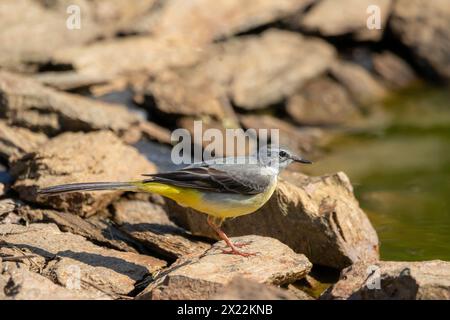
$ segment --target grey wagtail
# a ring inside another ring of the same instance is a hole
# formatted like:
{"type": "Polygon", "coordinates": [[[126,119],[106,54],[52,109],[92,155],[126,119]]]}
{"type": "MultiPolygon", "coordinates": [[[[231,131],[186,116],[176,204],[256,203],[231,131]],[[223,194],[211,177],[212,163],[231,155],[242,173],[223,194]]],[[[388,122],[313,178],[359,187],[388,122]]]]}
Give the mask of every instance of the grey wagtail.
{"type": "Polygon", "coordinates": [[[39,190],[38,193],[47,195],[70,192],[104,190],[119,190],[156,193],[176,201],[179,205],[192,208],[208,215],[207,221],[222,240],[231,248],[222,252],[244,256],[252,255],[255,253],[247,253],[237,250],[247,244],[233,244],[220,227],[225,218],[232,218],[252,213],[264,205],[271,197],[276,187],[279,172],[294,161],[307,164],[311,162],[293,154],[286,149],[268,148],[267,152],[247,157],[223,158],[205,162],[195,163],[182,169],[170,172],[144,175],[149,178],[141,181],[119,182],[100,182],[67,184],[49,187],[39,190]]]}

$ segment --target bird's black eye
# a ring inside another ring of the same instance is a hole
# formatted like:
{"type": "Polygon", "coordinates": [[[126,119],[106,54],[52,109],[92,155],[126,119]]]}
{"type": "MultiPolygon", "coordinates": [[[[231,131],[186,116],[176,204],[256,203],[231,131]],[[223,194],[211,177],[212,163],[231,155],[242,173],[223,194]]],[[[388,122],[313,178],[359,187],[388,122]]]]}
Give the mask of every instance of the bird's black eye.
{"type": "Polygon", "coordinates": [[[283,151],[280,151],[279,154],[280,157],[287,157],[287,152],[283,151]]]}

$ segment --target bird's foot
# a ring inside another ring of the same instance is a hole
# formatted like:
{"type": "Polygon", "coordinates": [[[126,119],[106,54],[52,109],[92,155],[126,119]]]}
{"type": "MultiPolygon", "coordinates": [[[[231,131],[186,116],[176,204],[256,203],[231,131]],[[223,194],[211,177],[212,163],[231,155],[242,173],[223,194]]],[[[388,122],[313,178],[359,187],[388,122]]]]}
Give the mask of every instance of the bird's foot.
{"type": "Polygon", "coordinates": [[[245,257],[253,256],[257,255],[257,253],[243,252],[238,250],[234,248],[234,249],[227,250],[223,249],[222,252],[224,254],[228,254],[239,255],[245,257]]]}
{"type": "Polygon", "coordinates": [[[247,242],[242,242],[234,243],[233,245],[237,248],[242,248],[247,246],[251,244],[253,242],[249,241],[247,242]]]}

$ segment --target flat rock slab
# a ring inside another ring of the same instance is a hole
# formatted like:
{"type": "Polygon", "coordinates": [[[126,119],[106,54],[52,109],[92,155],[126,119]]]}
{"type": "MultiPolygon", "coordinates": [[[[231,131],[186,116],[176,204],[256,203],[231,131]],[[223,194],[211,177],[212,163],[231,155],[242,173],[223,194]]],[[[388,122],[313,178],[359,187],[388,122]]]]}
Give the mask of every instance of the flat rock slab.
{"type": "Polygon", "coordinates": [[[210,298],[213,300],[298,300],[297,296],[287,290],[271,285],[264,284],[241,276],[236,276],[231,282],[224,287],[218,290],[219,291],[210,298]]]}
{"type": "Polygon", "coordinates": [[[288,247],[277,240],[272,238],[257,236],[245,236],[231,239],[235,242],[250,244],[241,250],[248,252],[258,252],[256,256],[244,257],[235,255],[223,254],[222,251],[226,244],[222,241],[215,244],[204,254],[195,258],[181,259],[158,277],[137,297],[141,299],[207,299],[211,297],[221,288],[230,283],[235,276],[241,276],[260,283],[279,285],[291,283],[304,277],[310,270],[312,265],[304,255],[295,253],[288,247]]]}
{"type": "Polygon", "coordinates": [[[391,0],[343,0],[339,1],[329,0],[323,0],[318,2],[315,6],[304,15],[300,16],[300,24],[303,29],[309,32],[315,32],[326,37],[331,37],[352,35],[356,40],[363,41],[380,41],[383,35],[383,30],[387,22],[390,12],[391,0]],[[369,29],[367,26],[369,15],[367,11],[370,6],[375,6],[379,9],[381,29],[369,29]]]}
{"type": "Polygon", "coordinates": [[[170,260],[175,260],[184,256],[197,255],[203,253],[210,248],[210,244],[201,241],[173,223],[169,219],[162,207],[147,201],[137,200],[126,200],[124,199],[114,204],[115,220],[119,222],[119,228],[148,249],[161,255],[170,260]]]}
{"type": "Polygon", "coordinates": [[[428,300],[433,299],[446,300],[450,300],[450,262],[435,260],[434,261],[412,262],[398,262],[382,261],[373,264],[365,263],[358,263],[349,267],[342,271],[340,280],[326,291],[321,297],[321,299],[344,299],[367,300],[385,300],[389,299],[402,300],[428,300]]]}
{"type": "Polygon", "coordinates": [[[125,2],[117,1],[107,1],[97,0],[93,1],[75,0],[70,2],[63,0],[52,1],[16,0],[3,0],[0,4],[0,42],[3,46],[0,55],[0,66],[17,70],[34,71],[41,65],[49,62],[51,54],[58,49],[88,42],[101,38],[114,37],[120,30],[126,30],[126,26],[133,22],[148,11],[156,1],[152,0],[133,0],[125,2]],[[68,9],[69,5],[77,5],[80,9],[82,17],[82,29],[69,29],[66,25],[69,14],[68,9]]]}
{"type": "Polygon", "coordinates": [[[48,140],[47,136],[41,133],[35,133],[25,128],[18,127],[14,126],[10,126],[6,121],[0,119],[0,158],[1,158],[7,161],[13,156],[15,157],[19,157],[24,154],[32,151],[40,145],[44,143],[48,140]]]}
{"type": "Polygon", "coordinates": [[[122,251],[135,252],[139,252],[130,244],[135,244],[139,247],[138,243],[117,228],[113,223],[109,223],[105,218],[95,215],[87,219],[84,219],[75,214],[48,209],[35,209],[28,206],[24,206],[19,209],[20,216],[25,217],[27,221],[36,222],[47,222],[55,223],[61,231],[68,232],[82,236],[91,241],[99,245],[103,245],[110,248],[122,251]]]}
{"type": "Polygon", "coordinates": [[[199,45],[206,43],[260,26],[267,24],[292,14],[294,12],[301,10],[315,0],[281,0],[277,1],[267,0],[254,0],[244,3],[239,0],[217,0],[212,2],[208,0],[172,0],[165,2],[165,5],[159,13],[159,19],[152,32],[159,37],[167,38],[176,43],[181,41],[199,45]]]}
{"type": "MultiPolygon", "coordinates": [[[[295,251],[306,255],[313,263],[340,269],[348,266],[358,261],[369,261],[378,260],[378,237],[366,214],[362,211],[354,195],[352,186],[347,176],[343,173],[311,178],[291,172],[286,172],[286,176],[290,178],[290,182],[284,181],[279,181],[277,189],[271,199],[260,209],[254,213],[223,222],[223,230],[230,236],[237,236],[254,234],[273,237],[286,244],[295,251]]],[[[206,216],[191,209],[183,208],[177,205],[172,201],[167,201],[169,215],[173,221],[195,234],[216,238],[217,237],[206,222],[206,216]]]]}
{"type": "Polygon", "coordinates": [[[0,94],[2,98],[0,102],[0,117],[7,117],[12,124],[53,135],[65,131],[87,131],[109,129],[120,135],[124,133],[139,122],[139,118],[134,114],[128,111],[125,106],[107,103],[72,94],[61,92],[42,85],[36,80],[1,70],[0,75],[0,94]]]}
{"type": "MultiPolygon", "coordinates": [[[[94,292],[86,290],[72,289],[66,288],[54,283],[46,277],[33,272],[25,268],[13,268],[13,270],[3,271],[0,275],[0,300],[88,300],[97,299],[108,300],[112,298],[101,292],[94,292]]],[[[7,269],[11,269],[9,265],[7,269]]]]}
{"type": "Polygon", "coordinates": [[[78,214],[82,216],[89,216],[104,208],[120,195],[121,191],[89,192],[78,192],[48,196],[36,194],[37,189],[60,184],[81,182],[110,181],[128,181],[142,178],[141,174],[155,172],[155,167],[133,147],[126,145],[110,131],[99,131],[88,133],[66,133],[52,139],[38,150],[19,159],[13,163],[11,171],[17,178],[14,188],[18,191],[22,199],[43,204],[64,211],[78,214]]]}
{"type": "Polygon", "coordinates": [[[70,287],[74,280],[79,280],[81,288],[95,289],[113,297],[120,295],[126,295],[132,291],[136,282],[164,267],[166,262],[152,257],[128,252],[122,252],[97,246],[80,236],[62,232],[53,224],[31,224],[27,227],[19,225],[0,225],[0,234],[4,243],[0,249],[0,252],[13,248],[17,251],[36,256],[30,266],[38,269],[41,274],[53,280],[58,284],[65,287],[70,287]]]}

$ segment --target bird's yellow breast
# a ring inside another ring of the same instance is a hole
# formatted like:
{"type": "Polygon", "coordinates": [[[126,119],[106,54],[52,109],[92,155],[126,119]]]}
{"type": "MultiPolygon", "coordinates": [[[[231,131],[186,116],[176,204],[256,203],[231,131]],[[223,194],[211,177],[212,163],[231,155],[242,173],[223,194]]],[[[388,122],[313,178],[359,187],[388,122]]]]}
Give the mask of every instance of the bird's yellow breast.
{"type": "Polygon", "coordinates": [[[218,193],[168,185],[156,182],[137,183],[137,186],[143,191],[160,194],[177,202],[179,205],[192,208],[203,213],[220,218],[230,218],[252,213],[264,205],[271,197],[276,187],[277,181],[275,178],[270,186],[263,192],[255,195],[247,195],[228,193],[218,193]]]}

